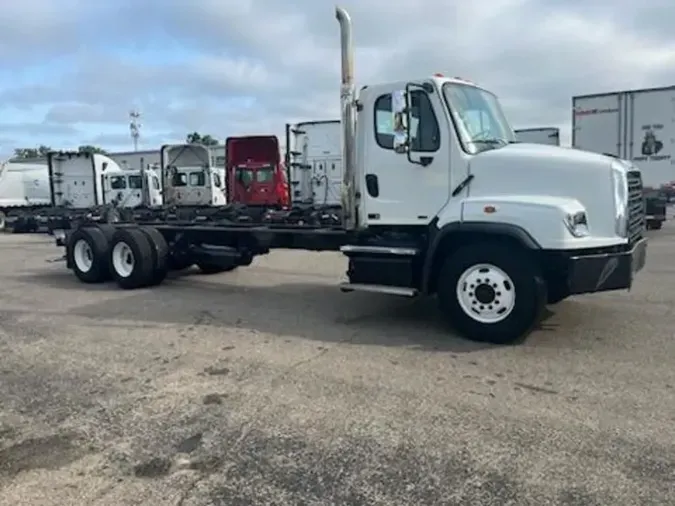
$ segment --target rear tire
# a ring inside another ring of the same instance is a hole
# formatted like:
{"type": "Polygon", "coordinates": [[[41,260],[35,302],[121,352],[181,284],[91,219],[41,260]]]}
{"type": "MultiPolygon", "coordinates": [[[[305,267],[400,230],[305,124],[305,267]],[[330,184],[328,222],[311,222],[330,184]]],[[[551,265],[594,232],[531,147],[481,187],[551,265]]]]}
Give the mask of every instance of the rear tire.
{"type": "Polygon", "coordinates": [[[75,230],[72,234],[66,246],[66,256],[67,264],[71,266],[77,278],[82,282],[92,284],[107,281],[111,278],[107,259],[109,250],[109,242],[104,233],[96,227],[86,227],[75,230]]]}
{"type": "Polygon", "coordinates": [[[120,228],[115,231],[111,243],[109,259],[110,271],[113,278],[122,289],[135,289],[149,286],[153,280],[155,262],[153,254],[153,246],[145,233],[137,228],[120,228]]]}
{"type": "Polygon", "coordinates": [[[156,228],[148,226],[138,228],[146,235],[151,244],[153,255],[153,275],[150,285],[153,286],[161,284],[167,276],[169,268],[169,247],[164,237],[156,228]]]}
{"type": "Polygon", "coordinates": [[[438,295],[441,310],[452,326],[461,334],[471,340],[496,344],[514,344],[523,340],[540,320],[547,300],[545,283],[534,261],[530,259],[526,252],[503,246],[497,243],[482,243],[463,247],[447,258],[440,272],[438,295]]]}

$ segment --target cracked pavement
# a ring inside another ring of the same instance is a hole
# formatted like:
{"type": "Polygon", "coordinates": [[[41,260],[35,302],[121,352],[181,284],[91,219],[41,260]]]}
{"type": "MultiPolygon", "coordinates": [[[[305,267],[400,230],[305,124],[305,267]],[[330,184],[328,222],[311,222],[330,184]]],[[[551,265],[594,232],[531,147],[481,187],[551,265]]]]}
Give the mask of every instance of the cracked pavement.
{"type": "Polygon", "coordinates": [[[668,222],[663,230],[652,233],[647,266],[630,293],[617,292],[572,298],[550,308],[546,321],[522,346],[504,348],[478,345],[451,336],[439,320],[433,300],[408,300],[366,293],[342,294],[335,285],[347,266],[338,254],[278,251],[234,272],[209,276],[192,273],[173,277],[158,288],[126,292],[111,285],[81,286],[62,263],[48,262],[61,254],[48,236],[0,235],[0,506],[35,505],[405,505],[675,505],[675,264],[675,224],[668,222]]]}

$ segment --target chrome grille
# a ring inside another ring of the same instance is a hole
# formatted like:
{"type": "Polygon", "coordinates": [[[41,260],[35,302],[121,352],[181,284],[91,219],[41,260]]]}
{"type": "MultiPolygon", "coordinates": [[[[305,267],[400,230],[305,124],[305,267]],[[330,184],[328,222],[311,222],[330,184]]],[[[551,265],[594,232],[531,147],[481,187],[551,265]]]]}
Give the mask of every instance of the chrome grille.
{"type": "Polygon", "coordinates": [[[627,225],[627,235],[631,244],[641,238],[645,229],[645,203],[642,184],[641,175],[640,171],[630,171],[627,173],[628,189],[628,202],[627,225]]]}

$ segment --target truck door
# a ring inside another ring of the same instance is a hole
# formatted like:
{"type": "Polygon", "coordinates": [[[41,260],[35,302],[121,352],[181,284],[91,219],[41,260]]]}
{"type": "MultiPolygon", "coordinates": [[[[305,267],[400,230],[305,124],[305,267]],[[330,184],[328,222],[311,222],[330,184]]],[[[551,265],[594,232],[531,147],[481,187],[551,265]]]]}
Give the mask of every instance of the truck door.
{"type": "Polygon", "coordinates": [[[104,181],[104,188],[108,186],[109,190],[105,195],[105,203],[111,203],[118,206],[124,207],[129,193],[126,176],[121,173],[109,173],[104,175],[103,179],[104,181]]]}
{"type": "Polygon", "coordinates": [[[162,194],[160,180],[156,173],[152,170],[146,170],[143,172],[145,192],[145,199],[144,204],[149,207],[161,206],[162,202],[162,194]]]}
{"type": "Polygon", "coordinates": [[[364,103],[369,104],[359,114],[360,136],[365,146],[364,158],[356,163],[363,164],[365,175],[361,185],[362,201],[365,208],[365,220],[369,225],[388,224],[429,224],[449,200],[451,184],[455,186],[466,177],[466,165],[462,168],[458,162],[457,174],[451,174],[450,166],[451,142],[450,127],[443,100],[436,88],[432,94],[418,88],[411,91],[411,138],[410,156],[394,152],[394,128],[392,110],[392,90],[388,85],[363,89],[361,96],[364,103]]]}
{"type": "Polygon", "coordinates": [[[144,199],[144,186],[142,173],[137,173],[127,175],[128,189],[124,205],[124,207],[134,208],[143,205],[144,199]]]}

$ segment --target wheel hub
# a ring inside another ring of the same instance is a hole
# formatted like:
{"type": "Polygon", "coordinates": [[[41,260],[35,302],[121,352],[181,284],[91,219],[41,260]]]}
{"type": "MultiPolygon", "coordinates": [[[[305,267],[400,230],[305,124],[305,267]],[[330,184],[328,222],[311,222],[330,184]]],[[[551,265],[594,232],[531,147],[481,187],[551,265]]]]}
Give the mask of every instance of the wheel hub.
{"type": "Polygon", "coordinates": [[[512,281],[506,272],[496,266],[488,264],[480,264],[468,268],[460,277],[457,284],[457,301],[466,314],[475,320],[482,323],[496,323],[503,320],[509,316],[515,306],[515,289],[512,281]]]}
{"type": "Polygon", "coordinates": [[[496,291],[490,284],[482,283],[475,287],[475,297],[478,302],[482,304],[490,304],[495,300],[496,296],[496,291]]]}
{"type": "Polygon", "coordinates": [[[133,272],[135,268],[135,258],[132,250],[129,245],[121,241],[114,245],[112,252],[112,261],[115,272],[120,276],[125,278],[130,276],[133,272]]]}

